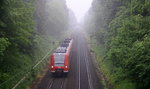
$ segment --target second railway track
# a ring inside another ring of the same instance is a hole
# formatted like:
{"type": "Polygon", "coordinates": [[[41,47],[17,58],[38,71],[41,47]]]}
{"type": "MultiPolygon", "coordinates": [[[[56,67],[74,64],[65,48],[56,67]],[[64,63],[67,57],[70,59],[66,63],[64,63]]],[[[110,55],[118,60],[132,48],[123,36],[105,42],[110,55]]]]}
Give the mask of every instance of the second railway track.
{"type": "Polygon", "coordinates": [[[66,78],[54,78],[50,80],[46,89],[65,89],[66,78]]]}

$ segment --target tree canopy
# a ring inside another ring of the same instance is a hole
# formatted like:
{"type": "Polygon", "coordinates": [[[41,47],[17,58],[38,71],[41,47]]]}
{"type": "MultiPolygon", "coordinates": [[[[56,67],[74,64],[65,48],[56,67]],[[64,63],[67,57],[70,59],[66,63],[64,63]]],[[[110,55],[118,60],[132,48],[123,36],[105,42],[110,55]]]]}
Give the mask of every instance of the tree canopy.
{"type": "MultiPolygon", "coordinates": [[[[17,73],[21,72],[22,71],[31,71],[36,62],[38,62],[42,56],[44,56],[49,49],[52,49],[51,41],[59,40],[63,35],[62,33],[68,30],[68,22],[69,20],[68,11],[65,0],[13,0],[0,0],[0,85],[11,78],[17,73]]],[[[12,86],[9,88],[8,86],[7,89],[13,88],[12,87],[12,86]]],[[[6,85],[10,85],[12,84],[8,84],[6,85]]]]}

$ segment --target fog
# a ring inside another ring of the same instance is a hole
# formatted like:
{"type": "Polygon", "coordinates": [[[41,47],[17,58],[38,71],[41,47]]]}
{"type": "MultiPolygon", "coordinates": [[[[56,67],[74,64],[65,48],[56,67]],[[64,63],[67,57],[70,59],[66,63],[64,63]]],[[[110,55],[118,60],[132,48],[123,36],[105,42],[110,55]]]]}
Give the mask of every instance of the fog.
{"type": "Polygon", "coordinates": [[[81,22],[84,16],[91,6],[92,0],[66,0],[67,6],[67,7],[73,11],[76,17],[78,22],[81,22]]]}

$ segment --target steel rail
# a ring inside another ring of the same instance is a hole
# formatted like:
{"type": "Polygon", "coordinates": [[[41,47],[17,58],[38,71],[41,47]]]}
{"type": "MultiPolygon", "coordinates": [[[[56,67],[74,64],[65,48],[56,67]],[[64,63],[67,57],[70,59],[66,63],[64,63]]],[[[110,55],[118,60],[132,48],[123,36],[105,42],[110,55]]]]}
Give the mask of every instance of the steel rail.
{"type": "Polygon", "coordinates": [[[54,82],[54,79],[52,79],[49,83],[46,89],[51,89],[52,86],[54,82]]]}
{"type": "Polygon", "coordinates": [[[90,89],[93,89],[92,82],[92,80],[91,75],[89,69],[90,71],[89,66],[88,58],[87,51],[87,50],[85,50],[84,55],[85,58],[84,58],[86,66],[86,69],[88,77],[88,81],[90,89]]]}
{"type": "Polygon", "coordinates": [[[59,89],[64,89],[64,85],[66,81],[66,79],[65,79],[61,81],[61,84],[59,89]]]}
{"type": "MultiPolygon", "coordinates": [[[[79,64],[78,68],[79,66],[78,70],[79,69],[78,75],[79,79],[78,77],[78,82],[79,86],[78,84],[78,89],[80,89],[80,52],[79,43],[78,45],[78,52],[79,50],[78,55],[78,64],[79,62],[78,66],[79,64]]],[[[79,38],[78,39],[79,41],[79,38]]]]}
{"type": "Polygon", "coordinates": [[[54,81],[57,81],[55,83],[58,83],[60,85],[59,89],[64,89],[64,85],[66,81],[66,79],[65,78],[61,79],[58,79],[60,80],[54,79],[51,80],[51,82],[50,80],[46,89],[54,89],[56,88],[52,88],[56,86],[53,86],[54,84],[54,81]]]}

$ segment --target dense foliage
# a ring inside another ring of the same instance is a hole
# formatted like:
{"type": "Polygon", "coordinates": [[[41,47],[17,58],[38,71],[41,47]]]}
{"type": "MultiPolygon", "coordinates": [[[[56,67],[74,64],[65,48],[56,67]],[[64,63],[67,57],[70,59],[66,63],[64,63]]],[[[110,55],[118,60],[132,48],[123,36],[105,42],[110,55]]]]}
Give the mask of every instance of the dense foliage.
{"type": "Polygon", "coordinates": [[[1,11],[0,14],[0,82],[2,82],[8,79],[13,73],[18,71],[19,70],[18,67],[22,69],[24,69],[28,67],[31,62],[30,58],[33,52],[32,45],[34,45],[33,39],[34,33],[34,21],[32,20],[33,16],[33,10],[34,10],[33,6],[31,2],[25,2],[21,0],[1,0],[0,11],[1,11]]]}
{"type": "MultiPolygon", "coordinates": [[[[68,10],[67,8],[64,0],[13,0],[0,0],[0,85],[6,81],[8,81],[6,83],[16,75],[22,71],[24,72],[27,71],[31,71],[32,68],[51,48],[50,48],[53,41],[57,39],[62,38],[62,33],[67,30],[68,24],[68,10]]],[[[10,82],[8,83],[12,83],[14,82],[10,82]]],[[[6,85],[10,85],[12,84],[8,84],[6,85]]]]}
{"type": "Polygon", "coordinates": [[[150,57],[150,5],[150,1],[148,0],[94,0],[91,8],[87,17],[89,19],[85,19],[85,24],[86,24],[90,25],[87,28],[89,33],[96,36],[97,41],[102,45],[106,47],[105,57],[102,59],[105,61],[111,61],[111,64],[113,67],[110,73],[116,77],[113,81],[114,81],[114,85],[116,85],[125,80],[129,80],[133,83],[135,83],[135,89],[149,89],[150,87],[150,57]],[[93,31],[91,29],[92,27],[93,31]]]}

